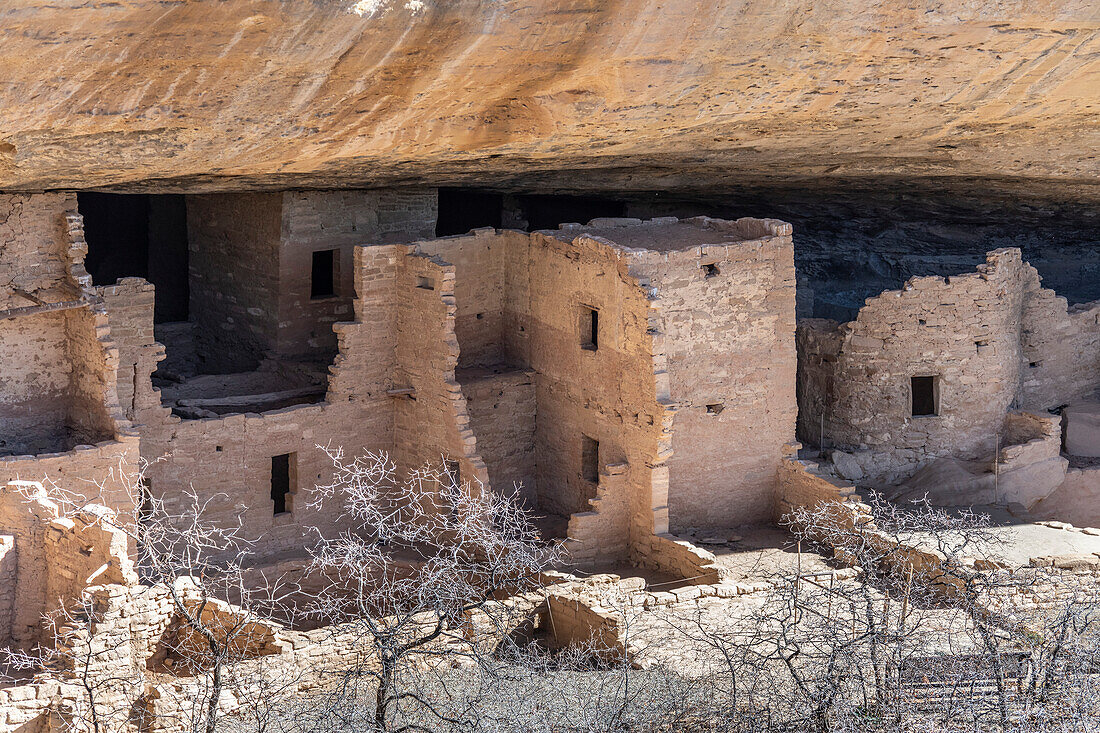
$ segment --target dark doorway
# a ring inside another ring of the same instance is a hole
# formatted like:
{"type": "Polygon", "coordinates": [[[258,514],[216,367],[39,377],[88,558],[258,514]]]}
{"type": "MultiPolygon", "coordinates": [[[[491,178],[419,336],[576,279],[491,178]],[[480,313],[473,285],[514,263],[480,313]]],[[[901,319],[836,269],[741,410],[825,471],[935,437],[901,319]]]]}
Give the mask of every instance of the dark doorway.
{"type": "Polygon", "coordinates": [[[321,299],[335,296],[336,270],[336,250],[321,250],[312,253],[311,283],[311,299],[321,299]]]}
{"type": "Polygon", "coordinates": [[[936,376],[913,376],[911,380],[912,402],[912,416],[934,416],[938,414],[937,404],[938,381],[936,376]]]}
{"type": "Polygon", "coordinates": [[[475,228],[488,227],[500,228],[502,222],[503,194],[455,189],[440,188],[438,194],[438,213],[436,229],[436,236],[448,236],[466,233],[475,228]]]}
{"type": "Polygon", "coordinates": [[[584,481],[593,483],[597,483],[599,479],[599,442],[593,438],[586,435],[582,435],[581,456],[581,474],[584,481]]]}
{"type": "Polygon", "coordinates": [[[185,201],[183,195],[115,194],[86,192],[78,194],[78,210],[83,217],[88,250],[85,265],[95,285],[110,285],[124,277],[143,277],[156,286],[155,319],[157,323],[187,320],[189,299],[187,226],[185,201]]]}
{"type": "Polygon", "coordinates": [[[296,468],[296,453],[291,453],[273,456],[271,460],[271,497],[273,504],[273,514],[278,515],[287,513],[291,511],[291,498],[294,488],[296,468]]]}
{"type": "Polygon", "coordinates": [[[560,195],[528,195],[519,197],[520,204],[525,214],[529,231],[556,229],[561,223],[588,223],[591,219],[605,217],[623,217],[626,211],[624,202],[604,198],[560,195]]]}

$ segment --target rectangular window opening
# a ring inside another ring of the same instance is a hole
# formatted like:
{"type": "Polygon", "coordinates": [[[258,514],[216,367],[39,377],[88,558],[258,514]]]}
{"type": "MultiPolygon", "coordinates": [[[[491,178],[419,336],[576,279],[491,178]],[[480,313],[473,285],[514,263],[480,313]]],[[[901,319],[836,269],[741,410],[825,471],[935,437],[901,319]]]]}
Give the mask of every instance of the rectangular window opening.
{"type": "Polygon", "coordinates": [[[296,480],[296,453],[290,453],[273,456],[271,460],[271,498],[274,506],[273,515],[287,514],[292,510],[291,502],[296,480]]]}
{"type": "Polygon", "coordinates": [[[445,475],[444,480],[449,484],[459,488],[462,484],[460,466],[459,462],[454,460],[444,460],[444,467],[445,475]]]}
{"type": "Polygon", "coordinates": [[[433,278],[422,276],[417,277],[417,287],[422,289],[431,290],[435,290],[435,283],[433,278]]]}
{"type": "Polygon", "coordinates": [[[594,351],[598,349],[599,343],[599,314],[598,310],[588,307],[582,307],[580,323],[581,337],[581,347],[586,350],[594,351]]]}
{"type": "Polygon", "coordinates": [[[586,482],[597,483],[599,478],[599,442],[588,436],[582,436],[581,459],[581,469],[582,477],[586,482]]]}
{"type": "Polygon", "coordinates": [[[706,412],[709,414],[717,415],[721,413],[724,409],[724,403],[713,403],[706,405],[706,412]]]}
{"type": "Polygon", "coordinates": [[[912,376],[911,380],[912,416],[938,416],[939,378],[935,376],[912,376]]]}
{"type": "Polygon", "coordinates": [[[336,271],[337,261],[336,254],[337,250],[324,250],[312,252],[311,291],[311,299],[320,299],[336,296],[336,271]]]}

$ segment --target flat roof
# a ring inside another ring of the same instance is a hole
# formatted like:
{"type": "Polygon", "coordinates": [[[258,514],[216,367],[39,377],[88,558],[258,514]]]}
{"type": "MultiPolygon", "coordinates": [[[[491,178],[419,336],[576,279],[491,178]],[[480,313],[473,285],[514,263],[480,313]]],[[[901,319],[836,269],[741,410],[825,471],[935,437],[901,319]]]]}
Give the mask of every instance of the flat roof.
{"type": "Polygon", "coordinates": [[[728,245],[770,236],[766,222],[756,219],[742,219],[731,221],[701,217],[679,220],[672,216],[648,220],[632,219],[595,219],[583,226],[565,225],[556,230],[545,230],[540,233],[567,241],[572,241],[583,235],[603,238],[621,247],[654,251],[678,251],[706,245],[728,245]]]}

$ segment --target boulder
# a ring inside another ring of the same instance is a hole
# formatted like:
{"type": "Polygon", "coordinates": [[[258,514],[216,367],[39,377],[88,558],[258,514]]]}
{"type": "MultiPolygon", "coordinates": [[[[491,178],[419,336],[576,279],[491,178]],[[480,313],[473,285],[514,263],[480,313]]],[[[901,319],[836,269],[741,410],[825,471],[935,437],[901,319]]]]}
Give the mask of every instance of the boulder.
{"type": "Polygon", "coordinates": [[[852,481],[857,481],[863,478],[863,472],[862,468],[854,456],[843,451],[834,450],[831,455],[831,460],[838,475],[845,479],[852,481]]]}
{"type": "Polygon", "coordinates": [[[1100,457],[1100,403],[1089,402],[1070,405],[1064,410],[1065,424],[1065,445],[1067,453],[1075,456],[1090,457],[1100,457]]]}

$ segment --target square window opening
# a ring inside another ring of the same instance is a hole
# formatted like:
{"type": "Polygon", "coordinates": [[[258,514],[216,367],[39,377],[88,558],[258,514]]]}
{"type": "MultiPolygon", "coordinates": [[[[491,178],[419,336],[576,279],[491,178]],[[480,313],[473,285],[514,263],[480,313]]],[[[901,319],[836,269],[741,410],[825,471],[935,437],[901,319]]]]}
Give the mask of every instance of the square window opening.
{"type": "Polygon", "coordinates": [[[939,378],[935,376],[912,376],[911,381],[912,415],[916,417],[927,416],[935,416],[939,414],[939,378]]]}
{"type": "Polygon", "coordinates": [[[582,349],[593,351],[598,350],[599,344],[599,310],[585,306],[582,309],[580,321],[581,345],[582,349]]]}
{"type": "Polygon", "coordinates": [[[709,279],[717,276],[720,274],[720,270],[717,264],[714,263],[702,264],[702,268],[705,278],[709,279]]]}
{"type": "Polygon", "coordinates": [[[581,458],[581,473],[584,480],[591,483],[597,483],[599,478],[599,442],[591,437],[582,435],[581,458]]]}
{"type": "Polygon", "coordinates": [[[323,250],[312,252],[311,289],[311,299],[315,300],[336,296],[337,268],[337,250],[323,250]]]}
{"type": "Polygon", "coordinates": [[[296,483],[297,466],[296,461],[296,453],[288,453],[271,457],[271,497],[273,504],[273,515],[280,515],[290,513],[292,509],[292,499],[296,483]]]}
{"type": "Polygon", "coordinates": [[[706,405],[706,411],[708,414],[717,415],[721,413],[724,409],[724,403],[713,403],[706,405]]]}
{"type": "Polygon", "coordinates": [[[417,281],[417,287],[426,290],[435,290],[435,282],[433,278],[424,276],[418,276],[417,281]]]}

